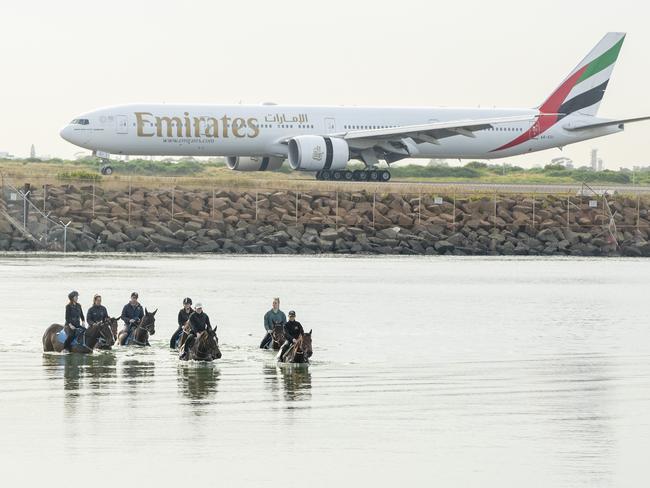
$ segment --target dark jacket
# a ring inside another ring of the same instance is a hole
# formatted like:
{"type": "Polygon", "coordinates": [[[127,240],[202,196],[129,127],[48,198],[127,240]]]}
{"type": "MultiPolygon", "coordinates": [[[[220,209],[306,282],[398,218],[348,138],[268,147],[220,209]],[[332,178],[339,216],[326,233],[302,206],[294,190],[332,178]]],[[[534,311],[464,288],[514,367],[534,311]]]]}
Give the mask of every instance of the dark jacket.
{"type": "Polygon", "coordinates": [[[100,322],[108,317],[107,309],[102,305],[94,305],[88,309],[87,314],[88,323],[90,324],[100,322]]]}
{"type": "MultiPolygon", "coordinates": [[[[208,315],[204,312],[200,313],[194,312],[189,317],[190,326],[194,334],[198,334],[199,332],[203,332],[207,326],[211,326],[208,315]]],[[[216,331],[216,326],[214,328],[216,331]]]]}
{"type": "Polygon", "coordinates": [[[302,325],[297,321],[293,320],[289,320],[284,326],[284,330],[285,336],[290,341],[298,339],[304,332],[302,325]]]}
{"type": "Polygon", "coordinates": [[[186,312],[185,308],[184,307],[179,311],[178,316],[178,322],[179,330],[186,323],[190,316],[194,311],[190,306],[190,312],[186,312]]]}
{"type": "Polygon", "coordinates": [[[136,322],[140,320],[144,317],[144,311],[142,306],[138,303],[133,307],[129,302],[123,308],[121,315],[121,320],[128,326],[131,319],[134,319],[136,322]]]}
{"type": "Polygon", "coordinates": [[[80,304],[76,303],[69,303],[66,305],[65,318],[65,324],[68,325],[69,324],[75,327],[81,327],[81,322],[85,322],[84,315],[80,304]]]}

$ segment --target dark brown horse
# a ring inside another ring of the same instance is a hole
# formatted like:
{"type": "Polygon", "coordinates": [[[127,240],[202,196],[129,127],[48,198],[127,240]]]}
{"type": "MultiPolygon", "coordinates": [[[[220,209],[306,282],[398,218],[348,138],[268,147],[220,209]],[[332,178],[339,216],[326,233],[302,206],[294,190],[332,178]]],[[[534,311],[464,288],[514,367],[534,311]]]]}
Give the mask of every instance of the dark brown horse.
{"type": "MultiPolygon", "coordinates": [[[[85,331],[82,338],[78,337],[70,346],[70,352],[74,352],[86,354],[91,353],[101,338],[108,343],[115,341],[108,321],[103,321],[98,323],[90,325],[85,331]]],[[[64,326],[59,324],[53,324],[46,329],[42,339],[44,352],[62,352],[65,340],[65,336],[59,334],[64,330],[64,326]]]]}
{"type": "Polygon", "coordinates": [[[298,339],[284,355],[282,362],[285,363],[309,363],[309,359],[312,355],[313,352],[312,347],[312,330],[302,335],[298,339]]]}
{"type": "Polygon", "coordinates": [[[121,331],[119,335],[119,345],[131,345],[148,346],[149,344],[148,340],[150,335],[155,335],[155,316],[157,309],[153,312],[149,312],[145,307],[145,315],[141,320],[137,322],[135,327],[129,336],[127,330],[121,331]]]}
{"type": "Polygon", "coordinates": [[[201,333],[198,337],[193,336],[189,336],[181,350],[179,358],[183,360],[206,361],[212,361],[216,359],[220,359],[222,355],[218,346],[218,340],[215,330],[208,326],[205,331],[201,333]],[[186,348],[188,354],[184,354],[186,348]]]}
{"type": "Polygon", "coordinates": [[[117,335],[118,327],[118,318],[107,317],[104,321],[108,322],[111,330],[112,336],[112,341],[105,341],[101,336],[94,349],[103,350],[111,350],[117,339],[118,333],[117,335]]]}
{"type": "Polygon", "coordinates": [[[285,341],[284,327],[279,324],[274,324],[270,334],[272,339],[272,349],[277,351],[285,341]]]}

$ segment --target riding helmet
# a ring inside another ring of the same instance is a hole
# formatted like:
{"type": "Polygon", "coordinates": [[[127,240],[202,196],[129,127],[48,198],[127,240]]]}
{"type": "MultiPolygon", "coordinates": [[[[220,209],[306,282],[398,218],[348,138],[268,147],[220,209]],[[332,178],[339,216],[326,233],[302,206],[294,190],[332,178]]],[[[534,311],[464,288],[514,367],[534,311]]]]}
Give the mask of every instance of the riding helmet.
{"type": "Polygon", "coordinates": [[[293,310],[290,310],[288,314],[290,316],[295,316],[296,314],[297,313],[293,310]]]}
{"type": "Polygon", "coordinates": [[[69,300],[71,300],[75,297],[78,297],[79,295],[80,294],[76,291],[71,291],[68,295],[69,300]]]}
{"type": "Polygon", "coordinates": [[[189,297],[187,297],[183,299],[183,305],[192,305],[192,299],[189,297]]]}

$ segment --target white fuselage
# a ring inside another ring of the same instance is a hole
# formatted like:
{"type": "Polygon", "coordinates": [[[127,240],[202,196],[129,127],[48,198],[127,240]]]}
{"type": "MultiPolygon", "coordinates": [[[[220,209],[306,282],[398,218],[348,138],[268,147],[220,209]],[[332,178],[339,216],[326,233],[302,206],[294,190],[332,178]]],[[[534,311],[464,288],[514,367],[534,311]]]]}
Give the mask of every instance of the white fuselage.
{"type": "MultiPolygon", "coordinates": [[[[100,109],[83,115],[62,129],[61,134],[63,138],[83,148],[119,155],[198,156],[266,156],[287,157],[287,139],[302,135],[332,135],[361,130],[408,126],[435,122],[537,115],[538,109],[350,107],[258,105],[194,105],[134,104],[100,109]]],[[[436,144],[426,142],[417,144],[418,154],[412,157],[429,158],[487,159],[506,157],[563,146],[577,142],[618,132],[621,128],[614,126],[602,127],[576,132],[564,130],[567,125],[594,122],[595,117],[574,114],[566,117],[540,134],[534,134],[526,140],[506,149],[496,150],[532,130],[533,122],[523,122],[497,125],[477,132],[473,136],[459,135],[442,139],[436,144]]]]}

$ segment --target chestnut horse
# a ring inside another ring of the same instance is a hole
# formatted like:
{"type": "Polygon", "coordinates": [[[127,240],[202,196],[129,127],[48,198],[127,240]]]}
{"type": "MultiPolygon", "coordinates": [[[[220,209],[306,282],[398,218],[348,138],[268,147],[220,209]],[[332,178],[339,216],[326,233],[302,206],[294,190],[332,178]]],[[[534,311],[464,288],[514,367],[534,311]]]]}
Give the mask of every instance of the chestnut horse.
{"type": "MultiPolygon", "coordinates": [[[[70,352],[74,352],[86,354],[92,353],[95,347],[101,338],[107,343],[114,343],[115,339],[111,329],[109,321],[105,320],[89,326],[81,337],[77,336],[70,346],[70,352]]],[[[66,336],[63,325],[57,324],[52,324],[46,330],[42,338],[44,352],[62,352],[66,336]]]]}

